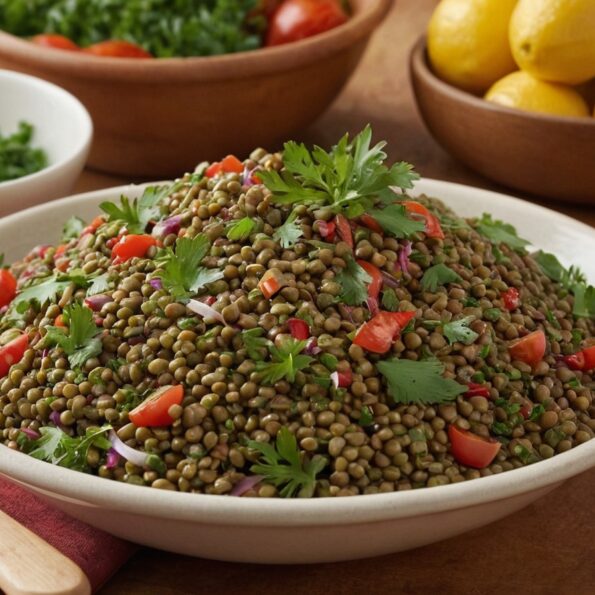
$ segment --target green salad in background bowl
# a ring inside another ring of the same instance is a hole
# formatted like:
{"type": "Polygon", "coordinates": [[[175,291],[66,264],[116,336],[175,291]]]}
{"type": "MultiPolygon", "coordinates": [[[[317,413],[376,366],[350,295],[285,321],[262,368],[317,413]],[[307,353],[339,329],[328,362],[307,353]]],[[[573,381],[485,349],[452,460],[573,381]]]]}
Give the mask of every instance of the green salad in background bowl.
{"type": "Polygon", "coordinates": [[[33,144],[34,126],[24,120],[18,123],[18,130],[10,134],[3,135],[0,129],[0,183],[11,180],[17,179],[37,172],[47,166],[48,161],[46,153],[42,148],[38,148],[33,144]]]}

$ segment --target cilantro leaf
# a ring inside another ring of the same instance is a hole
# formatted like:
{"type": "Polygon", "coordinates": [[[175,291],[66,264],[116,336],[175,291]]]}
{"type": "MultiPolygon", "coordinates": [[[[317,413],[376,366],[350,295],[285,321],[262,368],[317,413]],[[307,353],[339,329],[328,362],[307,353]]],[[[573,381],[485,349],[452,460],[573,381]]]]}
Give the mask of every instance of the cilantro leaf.
{"type": "Polygon", "coordinates": [[[85,288],[88,284],[88,280],[86,276],[78,271],[71,271],[71,273],[55,275],[46,278],[38,283],[30,285],[18,293],[12,302],[10,306],[16,308],[17,312],[24,312],[31,304],[36,303],[41,306],[49,302],[53,302],[66,288],[70,283],[74,283],[80,287],[85,288]]]}
{"type": "Polygon", "coordinates": [[[74,470],[83,471],[88,471],[87,456],[90,446],[106,451],[111,447],[111,443],[104,435],[112,429],[109,424],[100,428],[96,427],[87,428],[85,436],[71,437],[60,428],[47,426],[40,428],[41,437],[33,441],[26,438],[20,440],[23,450],[34,458],[74,470]]]}
{"type": "Polygon", "coordinates": [[[450,344],[458,341],[466,345],[472,344],[479,336],[476,332],[469,328],[469,324],[474,320],[474,316],[468,316],[463,318],[446,323],[443,327],[444,336],[446,337],[450,344]]]}
{"type": "Polygon", "coordinates": [[[360,426],[365,427],[372,425],[374,422],[374,415],[370,407],[364,405],[361,410],[360,417],[358,421],[360,426]]]}
{"type": "Polygon", "coordinates": [[[574,300],[573,315],[576,317],[595,318],[595,287],[584,284],[577,284],[573,286],[572,291],[574,294],[574,300]]]}
{"type": "Polygon", "coordinates": [[[389,311],[394,312],[398,311],[399,300],[393,288],[389,288],[384,290],[382,296],[382,305],[384,309],[389,311]]]}
{"type": "Polygon", "coordinates": [[[91,283],[87,290],[87,296],[90,296],[102,293],[109,289],[109,285],[110,283],[109,278],[109,274],[106,272],[94,278],[91,283]]]}
{"type": "Polygon", "coordinates": [[[61,239],[62,242],[67,242],[71,239],[78,238],[85,226],[85,222],[81,218],[76,216],[71,216],[66,222],[63,227],[61,239]]]}
{"type": "Polygon", "coordinates": [[[301,225],[296,221],[297,217],[296,213],[292,211],[283,224],[274,232],[273,237],[274,240],[280,243],[283,248],[286,249],[293,247],[296,241],[303,236],[303,231],[301,225]]]}
{"type": "Polygon", "coordinates": [[[79,303],[64,308],[65,318],[68,322],[68,329],[66,333],[64,327],[48,326],[44,341],[45,345],[56,345],[62,348],[67,355],[72,368],[79,368],[89,359],[100,354],[102,350],[102,342],[97,336],[101,331],[95,324],[92,311],[79,303]]]}
{"type": "Polygon", "coordinates": [[[300,497],[312,497],[316,486],[316,477],[326,466],[328,462],[324,456],[316,455],[310,459],[306,458],[302,459],[295,436],[283,425],[277,434],[274,446],[270,444],[249,440],[246,446],[260,452],[263,461],[251,466],[251,471],[256,474],[263,475],[267,481],[278,487],[282,487],[279,493],[283,497],[291,497],[296,495],[300,497]]]}
{"type": "Polygon", "coordinates": [[[293,383],[297,372],[308,367],[314,358],[301,353],[305,347],[307,342],[297,340],[292,338],[288,338],[278,347],[269,342],[268,348],[272,358],[271,362],[258,361],[256,365],[256,370],[261,373],[262,382],[272,385],[284,378],[293,383]]]}
{"type": "Polygon", "coordinates": [[[255,328],[242,331],[241,336],[248,355],[252,360],[259,361],[264,359],[267,349],[270,344],[270,341],[262,336],[264,333],[264,329],[260,327],[255,328]]]}
{"type": "Polygon", "coordinates": [[[357,306],[365,302],[368,296],[366,284],[370,283],[372,279],[368,274],[355,260],[351,255],[345,256],[346,266],[336,275],[335,279],[342,287],[342,291],[339,299],[346,304],[352,306],[357,306]]]}
{"type": "Polygon", "coordinates": [[[280,172],[269,170],[259,171],[259,175],[265,185],[273,194],[273,202],[287,204],[329,205],[335,213],[347,208],[347,216],[354,217],[360,215],[372,206],[378,198],[387,202],[396,195],[390,187],[411,188],[418,176],[407,163],[396,163],[389,168],[384,165],[387,156],[383,149],[385,143],[379,143],[371,148],[372,129],[369,125],[350,142],[347,134],[328,152],[316,145],[311,151],[304,145],[292,141],[285,144],[283,153],[284,169],[280,172]]]}
{"type": "Polygon", "coordinates": [[[224,273],[218,269],[207,269],[199,265],[210,250],[211,244],[206,234],[199,234],[192,239],[185,237],[177,239],[175,246],[175,251],[169,248],[159,257],[163,264],[163,270],[161,274],[161,280],[164,287],[177,299],[184,299],[194,295],[207,284],[222,278],[224,273]]]}
{"type": "Polygon", "coordinates": [[[458,283],[462,281],[462,278],[454,271],[444,264],[440,263],[429,268],[425,271],[420,283],[423,290],[434,293],[440,285],[444,285],[452,283],[458,283]]]}
{"type": "Polygon", "coordinates": [[[424,230],[425,226],[424,222],[413,220],[407,216],[405,206],[394,204],[385,207],[384,209],[373,209],[368,212],[381,226],[386,232],[391,234],[396,238],[408,238],[413,234],[424,230]]]}
{"type": "Polygon", "coordinates": [[[389,360],[379,361],[376,366],[379,372],[385,377],[388,387],[388,393],[395,403],[410,404],[439,404],[454,400],[458,395],[467,391],[468,387],[462,385],[453,380],[442,377],[444,366],[438,359],[431,359],[419,361],[393,358],[389,360]]]}
{"type": "Polygon", "coordinates": [[[508,245],[511,249],[523,253],[526,246],[531,243],[519,237],[515,228],[510,224],[505,223],[499,220],[493,220],[491,214],[484,213],[479,221],[475,225],[476,229],[479,233],[487,238],[493,243],[497,245],[502,243],[508,245]]]}
{"type": "Polygon", "coordinates": [[[226,232],[227,238],[232,241],[243,241],[247,239],[253,231],[256,225],[255,220],[249,217],[244,217],[244,218],[230,222],[227,227],[226,232]]]}

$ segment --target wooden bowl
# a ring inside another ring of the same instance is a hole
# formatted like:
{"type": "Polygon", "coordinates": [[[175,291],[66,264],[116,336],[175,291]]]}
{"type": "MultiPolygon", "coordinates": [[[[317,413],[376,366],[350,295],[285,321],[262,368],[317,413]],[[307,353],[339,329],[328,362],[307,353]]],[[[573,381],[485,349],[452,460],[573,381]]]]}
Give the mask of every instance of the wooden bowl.
{"type": "Polygon", "coordinates": [[[255,146],[275,148],[320,115],[338,94],[357,65],[371,34],[384,18],[392,4],[392,0],[353,0],[354,15],[344,25],[314,37],[282,46],[219,56],[146,60],[103,58],[39,47],[25,40],[0,32],[0,66],[34,75],[62,86],[80,99],[91,113],[95,129],[95,136],[89,162],[92,167],[116,174],[157,178],[176,175],[192,169],[200,161],[218,159],[231,152],[243,157],[255,146]]]}
{"type": "Polygon", "coordinates": [[[595,118],[556,117],[507,108],[484,100],[445,83],[432,72],[427,59],[425,38],[421,38],[413,48],[410,57],[410,75],[418,107],[428,129],[438,142],[455,157],[488,178],[507,186],[545,198],[595,204],[595,118]]]}

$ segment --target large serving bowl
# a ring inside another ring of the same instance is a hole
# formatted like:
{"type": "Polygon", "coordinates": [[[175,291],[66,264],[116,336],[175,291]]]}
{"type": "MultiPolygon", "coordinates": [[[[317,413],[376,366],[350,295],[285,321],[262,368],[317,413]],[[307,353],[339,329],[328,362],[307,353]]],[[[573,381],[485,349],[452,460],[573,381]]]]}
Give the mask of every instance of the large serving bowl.
{"type": "MultiPolygon", "coordinates": [[[[453,536],[489,523],[518,510],[553,489],[567,479],[595,465],[595,439],[564,453],[530,466],[483,478],[445,486],[393,493],[307,500],[242,498],[170,492],[116,482],[54,466],[0,446],[0,473],[34,491],[68,513],[110,533],[143,544],[180,553],[222,560],[267,563],[308,563],[344,560],[384,554],[420,546],[453,536]]],[[[591,280],[595,278],[595,236],[592,228],[549,210],[499,194],[443,182],[425,180],[416,184],[416,191],[439,197],[463,215],[474,216],[486,211],[517,226],[519,232],[536,246],[556,253],[564,263],[574,262],[582,267],[591,280]]],[[[116,200],[122,193],[132,197],[140,194],[142,187],[126,186],[76,196],[13,215],[0,222],[0,247],[10,260],[24,255],[34,243],[52,242],[58,237],[64,220],[74,214],[88,219],[97,214],[98,204],[104,200],[116,200]],[[36,230],[34,234],[22,233],[23,229],[36,230]]]]}
{"type": "Polygon", "coordinates": [[[542,197],[595,205],[595,118],[559,117],[513,109],[490,102],[455,87],[441,80],[433,73],[427,57],[425,38],[421,38],[410,54],[410,75],[418,107],[427,127],[436,140],[451,154],[474,170],[503,185],[542,197]]]}
{"type": "Polygon", "coordinates": [[[0,69],[0,131],[4,136],[16,131],[19,121],[27,121],[34,126],[33,146],[41,148],[47,153],[48,165],[38,172],[13,180],[0,182],[0,216],[66,195],[70,192],[83,167],[89,151],[93,127],[88,113],[81,103],[69,93],[54,85],[33,77],[0,69]]]}
{"type": "Polygon", "coordinates": [[[354,14],[348,22],[328,32],[287,45],[222,56],[147,60],[116,58],[99,58],[81,53],[42,48],[22,39],[0,32],[0,66],[29,73],[54,82],[76,95],[88,108],[95,124],[96,134],[90,158],[90,166],[113,173],[134,176],[170,176],[203,160],[214,160],[232,152],[243,158],[254,146],[277,147],[280,142],[308,125],[333,101],[355,68],[375,27],[381,22],[392,4],[392,0],[353,0],[354,14]]]}

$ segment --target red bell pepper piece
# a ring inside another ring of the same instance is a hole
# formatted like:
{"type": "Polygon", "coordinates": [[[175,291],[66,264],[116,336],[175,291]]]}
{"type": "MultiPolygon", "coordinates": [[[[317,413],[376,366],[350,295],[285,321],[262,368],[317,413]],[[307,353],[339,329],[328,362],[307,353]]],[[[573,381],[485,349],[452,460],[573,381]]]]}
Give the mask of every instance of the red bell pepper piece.
{"type": "Polygon", "coordinates": [[[286,285],[286,282],[282,273],[277,269],[268,269],[258,283],[258,288],[263,294],[265,298],[269,299],[279,291],[282,287],[286,285]]]}
{"type": "Polygon", "coordinates": [[[433,214],[423,205],[415,201],[404,201],[400,203],[404,206],[408,213],[420,215],[425,221],[425,232],[428,237],[435,238],[444,239],[445,236],[437,217],[433,214]]]}
{"type": "Polygon", "coordinates": [[[480,397],[490,398],[490,394],[489,387],[486,385],[474,383],[466,383],[469,388],[464,394],[465,397],[482,396],[480,397]]]}
{"type": "Polygon", "coordinates": [[[350,248],[354,248],[354,241],[350,223],[344,215],[338,214],[335,218],[335,222],[338,234],[341,239],[348,244],[350,248]]]}
{"type": "Polygon", "coordinates": [[[320,236],[329,242],[333,242],[335,237],[336,225],[333,221],[329,222],[322,220],[318,220],[318,229],[320,236]]]}
{"type": "Polygon", "coordinates": [[[306,321],[298,318],[290,318],[287,322],[292,337],[298,340],[305,340],[309,338],[311,333],[309,326],[306,321]]]}
{"type": "Polygon", "coordinates": [[[370,352],[382,354],[387,352],[391,347],[395,339],[399,336],[401,331],[415,315],[415,312],[391,312],[381,311],[370,320],[362,325],[357,332],[354,338],[353,343],[360,346],[370,352]]]}
{"type": "Polygon", "coordinates": [[[487,439],[467,431],[460,429],[453,425],[449,425],[448,434],[451,445],[451,452],[456,461],[466,466],[479,469],[487,467],[495,458],[501,447],[501,443],[492,439],[487,439]]]}
{"type": "Polygon", "coordinates": [[[371,282],[368,286],[368,296],[371,298],[377,299],[379,295],[383,283],[383,279],[381,271],[376,266],[369,262],[364,260],[357,260],[357,264],[362,267],[371,278],[371,282]]]}
{"type": "Polygon", "coordinates": [[[223,172],[228,173],[242,173],[244,169],[242,162],[238,158],[233,155],[228,155],[219,162],[214,162],[209,165],[205,172],[206,177],[211,178],[215,177],[218,174],[223,172]]]}
{"type": "Polygon", "coordinates": [[[362,214],[359,219],[361,224],[369,229],[374,232],[381,234],[383,234],[383,229],[379,223],[372,216],[367,214],[362,214]]]}
{"type": "Polygon", "coordinates": [[[501,299],[503,300],[505,308],[510,311],[517,309],[520,305],[520,293],[518,289],[514,287],[511,287],[505,291],[501,293],[501,299]]]}
{"type": "Polygon", "coordinates": [[[153,237],[149,235],[143,235],[132,234],[123,236],[112,248],[112,256],[114,264],[119,264],[135,257],[144,257],[151,246],[157,245],[157,240],[153,237]]]}

